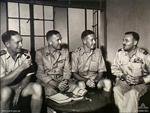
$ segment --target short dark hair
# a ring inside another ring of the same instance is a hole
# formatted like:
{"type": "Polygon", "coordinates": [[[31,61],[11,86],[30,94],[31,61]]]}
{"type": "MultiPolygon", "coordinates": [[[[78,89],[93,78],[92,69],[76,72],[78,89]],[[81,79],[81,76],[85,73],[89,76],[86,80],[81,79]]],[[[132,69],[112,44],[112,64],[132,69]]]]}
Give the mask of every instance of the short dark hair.
{"type": "Polygon", "coordinates": [[[53,35],[60,34],[60,32],[56,30],[51,30],[46,33],[46,38],[48,41],[49,37],[51,37],[53,35]]]}
{"type": "Polygon", "coordinates": [[[125,32],[125,35],[127,35],[131,34],[136,41],[138,42],[140,38],[139,34],[138,33],[133,31],[128,31],[130,32],[125,32]]]}
{"type": "Polygon", "coordinates": [[[6,31],[6,32],[2,34],[2,41],[4,44],[10,40],[12,36],[16,35],[20,35],[19,34],[17,31],[11,30],[10,30],[6,31]]]}
{"type": "Polygon", "coordinates": [[[93,31],[89,30],[86,30],[82,32],[81,37],[82,41],[87,35],[93,34],[95,35],[95,33],[93,31]]]}

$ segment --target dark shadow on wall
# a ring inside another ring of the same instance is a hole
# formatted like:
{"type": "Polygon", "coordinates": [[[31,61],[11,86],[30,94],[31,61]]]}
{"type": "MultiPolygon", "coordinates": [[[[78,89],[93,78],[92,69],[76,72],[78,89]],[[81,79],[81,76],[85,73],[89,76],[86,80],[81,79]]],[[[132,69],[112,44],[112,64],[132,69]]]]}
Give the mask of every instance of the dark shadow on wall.
{"type": "Polygon", "coordinates": [[[107,72],[105,72],[106,78],[108,78],[112,81],[115,82],[115,78],[117,78],[112,74],[111,69],[111,64],[107,59],[107,52],[105,47],[103,46],[100,47],[103,57],[104,57],[105,64],[106,66],[107,72]]]}
{"type": "Polygon", "coordinates": [[[115,105],[113,93],[113,85],[114,87],[116,77],[112,74],[111,69],[111,64],[107,59],[107,52],[105,47],[103,46],[100,47],[103,57],[104,57],[104,59],[107,71],[104,73],[105,77],[111,80],[112,86],[111,93],[112,91],[111,95],[110,100],[111,98],[112,103],[106,106],[99,111],[95,113],[119,113],[118,107],[115,105]]]}

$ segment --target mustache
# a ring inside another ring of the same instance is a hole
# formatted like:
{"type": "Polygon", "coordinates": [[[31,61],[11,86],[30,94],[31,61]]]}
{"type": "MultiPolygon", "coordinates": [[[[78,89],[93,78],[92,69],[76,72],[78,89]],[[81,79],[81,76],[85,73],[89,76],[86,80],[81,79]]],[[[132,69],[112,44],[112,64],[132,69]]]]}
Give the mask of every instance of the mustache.
{"type": "Polygon", "coordinates": [[[123,44],[123,47],[127,45],[123,44]]]}

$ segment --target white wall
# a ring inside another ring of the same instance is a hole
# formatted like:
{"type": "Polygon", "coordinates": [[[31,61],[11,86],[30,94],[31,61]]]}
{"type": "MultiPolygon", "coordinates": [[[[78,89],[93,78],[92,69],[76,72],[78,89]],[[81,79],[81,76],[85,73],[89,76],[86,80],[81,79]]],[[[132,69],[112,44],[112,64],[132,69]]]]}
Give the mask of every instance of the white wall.
{"type": "Polygon", "coordinates": [[[56,7],[54,8],[55,14],[55,18],[54,16],[55,20],[55,23],[54,21],[55,25],[55,29],[59,31],[61,33],[62,37],[62,42],[67,44],[68,43],[67,28],[67,8],[60,8],[56,7]]]}
{"type": "Polygon", "coordinates": [[[70,8],[68,9],[69,21],[68,19],[69,23],[69,48],[71,51],[81,46],[82,46],[81,35],[81,34],[85,29],[85,13],[84,11],[86,10],[82,9],[78,9],[70,8]]]}
{"type": "Polygon", "coordinates": [[[122,39],[124,32],[132,30],[138,32],[141,38],[140,41],[139,46],[144,47],[150,50],[150,11],[150,0],[107,0],[107,22],[107,44],[108,60],[112,62],[114,58],[115,54],[118,49],[122,47],[122,39]]]}
{"type": "Polygon", "coordinates": [[[5,11],[6,7],[6,4],[2,2],[0,2],[0,49],[4,47],[4,46],[1,40],[1,36],[6,30],[7,29],[6,24],[7,20],[6,19],[6,9],[5,11]]]}

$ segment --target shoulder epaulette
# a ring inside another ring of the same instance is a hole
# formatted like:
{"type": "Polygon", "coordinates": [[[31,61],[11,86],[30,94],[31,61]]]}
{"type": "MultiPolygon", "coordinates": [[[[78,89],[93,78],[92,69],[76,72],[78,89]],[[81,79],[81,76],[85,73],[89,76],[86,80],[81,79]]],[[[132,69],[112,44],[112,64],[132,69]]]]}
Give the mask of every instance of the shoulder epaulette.
{"type": "Polygon", "coordinates": [[[77,51],[81,51],[81,47],[79,47],[75,50],[77,51]]]}
{"type": "Polygon", "coordinates": [[[122,51],[124,49],[121,48],[117,50],[119,51],[118,52],[122,51]]]}
{"type": "Polygon", "coordinates": [[[145,55],[149,54],[148,53],[148,51],[146,49],[142,48],[140,48],[139,51],[141,52],[145,55]]]}
{"type": "Polygon", "coordinates": [[[82,49],[80,48],[81,47],[77,48],[73,51],[71,52],[78,52],[82,49]]]}
{"type": "Polygon", "coordinates": [[[0,56],[5,55],[7,52],[5,50],[1,50],[0,52],[0,56]]]}

